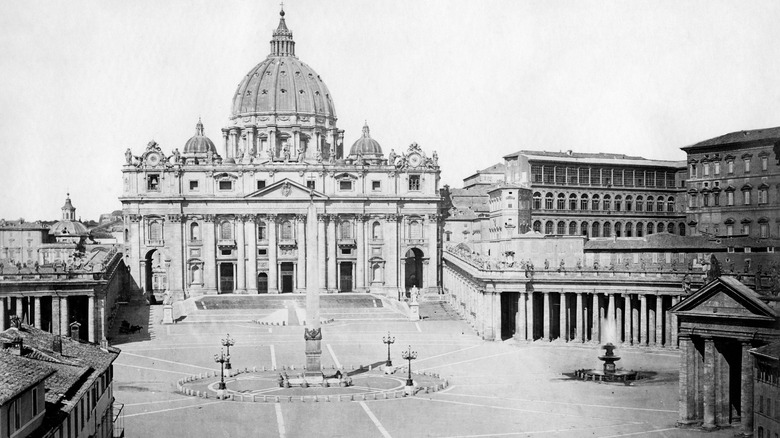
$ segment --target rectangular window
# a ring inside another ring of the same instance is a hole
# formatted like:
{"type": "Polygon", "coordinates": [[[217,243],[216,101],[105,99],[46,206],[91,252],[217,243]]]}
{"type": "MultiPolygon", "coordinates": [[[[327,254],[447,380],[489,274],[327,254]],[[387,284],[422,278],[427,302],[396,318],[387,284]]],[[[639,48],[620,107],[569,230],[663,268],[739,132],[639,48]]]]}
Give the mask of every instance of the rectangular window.
{"type": "Polygon", "coordinates": [[[710,167],[709,163],[704,163],[703,168],[703,172],[704,176],[709,176],[710,174],[710,167]]]}
{"type": "Polygon", "coordinates": [[[232,255],[232,250],[230,249],[224,249],[220,251],[221,255],[225,256],[229,256],[232,255]]]}
{"type": "Polygon", "coordinates": [[[745,159],[744,162],[744,172],[746,173],[750,173],[751,169],[751,163],[750,159],[745,159]]]}
{"type": "Polygon", "coordinates": [[[535,183],[542,183],[542,170],[541,166],[537,165],[533,165],[531,169],[532,177],[532,181],[535,183]]]}
{"type": "Polygon", "coordinates": [[[768,157],[761,157],[761,161],[762,171],[767,171],[768,169],[768,157]]]}
{"type": "Polygon", "coordinates": [[[160,189],[159,184],[160,186],[160,176],[157,174],[152,174],[147,176],[147,190],[150,191],[159,191],[160,189]]]}
{"type": "Polygon", "coordinates": [[[760,204],[764,204],[768,203],[768,191],[765,189],[760,189],[758,193],[759,195],[758,203],[760,204]]]}
{"type": "Polygon", "coordinates": [[[419,191],[420,189],[420,175],[410,175],[409,178],[409,190],[412,191],[419,191]]]}
{"type": "Polygon", "coordinates": [[[726,235],[728,236],[732,236],[733,234],[733,225],[729,224],[728,223],[726,230],[726,235]]]}
{"type": "Polygon", "coordinates": [[[715,162],[714,165],[714,174],[716,175],[720,175],[720,164],[719,162],[715,162]]]}
{"type": "Polygon", "coordinates": [[[256,181],[256,185],[257,191],[266,187],[266,181],[264,180],[258,180],[256,181]]]}
{"type": "Polygon", "coordinates": [[[344,255],[351,255],[352,251],[351,248],[342,248],[341,250],[341,254],[344,255]]]}
{"type": "Polygon", "coordinates": [[[381,182],[379,181],[372,181],[372,191],[380,191],[381,189],[381,182]]]}
{"type": "Polygon", "coordinates": [[[258,250],[258,255],[261,256],[267,256],[268,250],[265,248],[261,248],[259,249],[258,250]]]}
{"type": "Polygon", "coordinates": [[[733,174],[734,172],[734,161],[729,161],[727,162],[728,174],[733,174]]]}
{"type": "Polygon", "coordinates": [[[314,180],[307,180],[306,183],[307,188],[311,190],[316,190],[316,184],[314,180]]]}
{"type": "Polygon", "coordinates": [[[189,181],[189,190],[192,191],[198,191],[199,185],[199,181],[194,180],[190,180],[192,181],[189,181]]]}
{"type": "Polygon", "coordinates": [[[218,186],[220,191],[229,191],[233,189],[233,185],[232,181],[226,181],[222,180],[224,181],[219,181],[219,185],[218,186]]]}
{"type": "Polygon", "coordinates": [[[734,193],[732,192],[727,192],[727,205],[729,206],[733,206],[734,204],[734,193]]]}
{"type": "Polygon", "coordinates": [[[743,192],[744,204],[745,205],[750,205],[751,203],[751,192],[746,190],[746,191],[743,192]]]}
{"type": "Polygon", "coordinates": [[[714,206],[719,206],[719,193],[714,193],[713,196],[713,202],[714,206]]]}
{"type": "Polygon", "coordinates": [[[341,180],[343,181],[339,181],[339,189],[342,191],[351,191],[352,189],[352,181],[350,180],[341,180]]]}

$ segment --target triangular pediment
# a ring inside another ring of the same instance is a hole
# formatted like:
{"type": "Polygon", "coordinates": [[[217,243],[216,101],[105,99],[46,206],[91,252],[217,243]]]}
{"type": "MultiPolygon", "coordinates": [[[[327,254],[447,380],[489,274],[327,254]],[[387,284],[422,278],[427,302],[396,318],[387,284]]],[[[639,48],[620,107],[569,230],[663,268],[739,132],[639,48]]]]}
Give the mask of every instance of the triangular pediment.
{"type": "Polygon", "coordinates": [[[703,286],[703,287],[670,309],[679,315],[723,317],[740,317],[752,319],[761,319],[774,320],[776,316],[773,310],[759,298],[758,294],[731,276],[722,276],[703,286]]]}
{"type": "Polygon", "coordinates": [[[311,199],[318,200],[324,200],[328,197],[319,191],[310,189],[297,182],[288,179],[284,179],[252,193],[246,196],[246,198],[262,199],[266,200],[307,200],[311,199]]]}

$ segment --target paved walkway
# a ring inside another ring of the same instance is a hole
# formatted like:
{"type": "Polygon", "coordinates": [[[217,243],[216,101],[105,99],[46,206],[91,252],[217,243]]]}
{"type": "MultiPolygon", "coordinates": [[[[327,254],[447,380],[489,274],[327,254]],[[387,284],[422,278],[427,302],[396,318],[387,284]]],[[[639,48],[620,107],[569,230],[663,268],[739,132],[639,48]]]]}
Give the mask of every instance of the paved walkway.
{"type": "Polygon", "coordinates": [[[305,362],[302,326],[263,326],[247,322],[247,318],[228,318],[205,310],[197,322],[163,326],[156,323],[157,305],[149,314],[151,336],[127,337],[119,347],[124,351],[115,364],[115,399],[125,405],[125,425],[127,436],[194,437],[198,436],[361,437],[632,437],[733,436],[734,430],[724,430],[709,434],[673,428],[677,417],[677,352],[664,350],[618,349],[621,367],[658,373],[656,379],[632,386],[575,381],[564,375],[578,368],[600,366],[598,346],[541,343],[483,342],[464,323],[445,318],[434,305],[430,308],[438,317],[415,321],[373,319],[371,310],[354,319],[339,319],[323,327],[322,360],[325,367],[385,361],[388,349],[381,339],[389,330],[396,339],[390,350],[394,365],[405,364],[400,354],[410,346],[419,356],[412,364],[414,371],[437,372],[452,383],[446,390],[410,398],[331,403],[244,403],[182,396],[175,391],[176,381],[188,375],[220,369],[213,358],[227,332],[237,341],[230,351],[235,367],[280,367],[286,364],[301,364],[305,362]]]}

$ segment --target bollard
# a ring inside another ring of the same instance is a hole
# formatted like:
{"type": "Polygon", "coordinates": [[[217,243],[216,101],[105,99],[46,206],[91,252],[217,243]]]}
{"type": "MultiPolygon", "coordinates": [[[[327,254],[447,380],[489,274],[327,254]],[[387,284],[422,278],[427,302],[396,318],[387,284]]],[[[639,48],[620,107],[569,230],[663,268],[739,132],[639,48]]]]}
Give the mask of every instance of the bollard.
{"type": "Polygon", "coordinates": [[[262,371],[265,372],[266,371],[266,367],[264,366],[262,366],[262,371]]]}
{"type": "Polygon", "coordinates": [[[330,401],[330,396],[328,396],[330,395],[326,396],[326,402],[330,402],[331,400],[330,401]]]}
{"type": "Polygon", "coordinates": [[[291,370],[295,370],[295,366],[293,364],[290,368],[291,370]]]}
{"type": "Polygon", "coordinates": [[[210,398],[208,396],[208,393],[204,392],[204,398],[206,399],[210,398]]]}
{"type": "Polygon", "coordinates": [[[368,371],[371,371],[372,369],[372,365],[369,364],[368,367],[368,371]]]}
{"type": "Polygon", "coordinates": [[[354,395],[350,395],[350,401],[354,401],[354,395]]]}

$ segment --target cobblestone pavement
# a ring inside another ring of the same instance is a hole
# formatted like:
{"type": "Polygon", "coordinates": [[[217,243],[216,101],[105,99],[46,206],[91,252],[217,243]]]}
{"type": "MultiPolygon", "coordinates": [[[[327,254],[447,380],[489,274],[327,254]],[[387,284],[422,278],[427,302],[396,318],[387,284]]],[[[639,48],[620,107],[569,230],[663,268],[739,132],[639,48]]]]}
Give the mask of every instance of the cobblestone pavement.
{"type": "MultiPolygon", "coordinates": [[[[411,397],[336,403],[244,403],[192,397],[176,393],[176,382],[183,377],[220,369],[213,356],[221,350],[220,340],[229,334],[236,342],[230,351],[234,368],[275,367],[304,364],[303,326],[266,326],[249,322],[257,318],[257,309],[197,310],[173,325],[161,325],[161,306],[132,310],[132,315],[149,320],[147,332],[118,338],[122,353],[115,363],[114,393],[117,403],[124,403],[124,423],[127,437],[417,437],[678,437],[687,436],[732,437],[734,429],[705,434],[696,430],[676,430],[678,353],[674,351],[618,348],[621,367],[654,373],[654,378],[632,386],[575,381],[563,375],[579,368],[598,367],[598,345],[571,345],[551,343],[484,342],[466,324],[452,319],[446,307],[433,303],[424,310],[436,312],[435,316],[414,323],[396,318],[372,318],[372,311],[343,312],[334,322],[323,326],[322,361],[326,368],[377,363],[386,359],[387,347],[381,341],[388,331],[397,339],[391,350],[394,364],[402,365],[401,352],[409,347],[418,352],[418,359],[412,362],[413,371],[437,372],[451,384],[445,391],[411,397]]],[[[385,308],[375,310],[386,316],[385,308]]]]}

